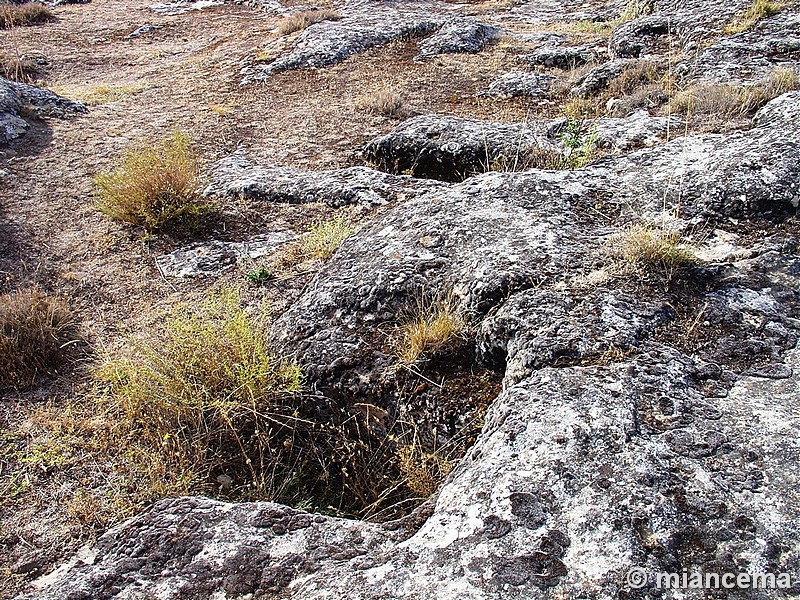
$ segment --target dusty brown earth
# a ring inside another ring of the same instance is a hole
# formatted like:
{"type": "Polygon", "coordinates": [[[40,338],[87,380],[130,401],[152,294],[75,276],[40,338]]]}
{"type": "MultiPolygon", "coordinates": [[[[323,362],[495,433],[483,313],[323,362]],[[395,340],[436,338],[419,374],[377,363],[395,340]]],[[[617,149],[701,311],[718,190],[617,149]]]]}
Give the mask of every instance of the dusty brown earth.
{"type": "MultiPolygon", "coordinates": [[[[34,286],[67,300],[75,312],[87,343],[58,377],[47,378],[34,390],[4,393],[0,412],[0,598],[12,598],[33,577],[130,512],[131,507],[101,512],[86,490],[113,496],[114,488],[105,467],[77,448],[61,448],[48,439],[47,415],[62,411],[90,385],[88,372],[99,356],[124,344],[126,336],[159,324],[173,304],[200,299],[222,282],[241,283],[244,274],[235,269],[216,279],[164,280],[156,267],[153,257],[187,243],[167,236],[145,237],[142,231],[110,221],[94,207],[92,176],[112,166],[128,145],[161,136],[177,127],[191,134],[206,166],[241,147],[255,160],[268,164],[319,169],[359,164],[359,146],[395,125],[389,118],[367,114],[357,108],[359,97],[388,87],[400,92],[411,112],[437,112],[501,120],[523,118],[533,108],[520,101],[488,101],[475,96],[512,57],[513,49],[501,43],[478,55],[443,56],[425,63],[414,63],[415,41],[395,43],[352,58],[327,70],[282,73],[264,85],[240,87],[241,61],[253,58],[271,37],[278,20],[244,6],[232,4],[173,16],[156,15],[145,0],[93,0],[92,4],[58,7],[54,23],[0,32],[2,46],[18,53],[40,52],[49,61],[40,83],[74,99],[101,92],[104,85],[123,91],[120,99],[100,99],[85,117],[35,123],[26,135],[0,152],[0,166],[10,174],[0,181],[0,293],[34,286]],[[129,40],[126,36],[146,22],[162,26],[153,33],[129,40]]],[[[197,235],[201,238],[239,240],[264,229],[284,226],[299,230],[332,212],[322,205],[282,206],[230,202],[222,207],[222,219],[197,235]]],[[[250,294],[270,296],[279,311],[309,280],[306,274],[250,294]]]]}

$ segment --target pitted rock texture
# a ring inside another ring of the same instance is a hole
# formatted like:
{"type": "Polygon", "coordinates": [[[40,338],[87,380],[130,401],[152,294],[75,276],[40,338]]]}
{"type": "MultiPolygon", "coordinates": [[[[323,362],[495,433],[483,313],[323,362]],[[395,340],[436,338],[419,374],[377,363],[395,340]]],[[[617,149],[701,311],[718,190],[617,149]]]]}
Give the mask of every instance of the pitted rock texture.
{"type": "Polygon", "coordinates": [[[549,46],[539,49],[533,53],[521,56],[522,60],[533,66],[541,66],[558,68],[564,70],[569,70],[596,61],[599,57],[599,53],[594,49],[586,47],[554,46],[549,46]]]}
{"type": "Polygon", "coordinates": [[[347,205],[379,205],[411,198],[424,192],[442,186],[437,182],[416,179],[406,176],[391,175],[363,167],[354,167],[317,173],[282,167],[265,167],[253,165],[243,154],[235,154],[218,162],[214,168],[212,181],[204,194],[211,196],[231,196],[285,203],[300,204],[314,202],[320,202],[336,208],[347,205]]]}
{"type": "MultiPolygon", "coordinates": [[[[753,570],[798,571],[799,503],[796,493],[800,444],[794,432],[800,423],[795,405],[800,386],[797,375],[779,380],[743,376],[722,399],[705,397],[699,384],[705,366],[664,348],[653,347],[632,360],[608,367],[544,368],[505,390],[490,409],[482,436],[441,489],[425,523],[409,530],[392,523],[381,525],[311,515],[269,503],[231,505],[200,498],[166,500],[99,539],[91,564],[77,564],[58,585],[27,597],[31,600],[102,599],[115,597],[236,598],[249,594],[308,599],[451,598],[455,599],[659,597],[651,586],[633,596],[624,576],[633,564],[654,573],[692,568],[716,572],[753,570]]],[[[758,600],[776,597],[772,590],[758,590],[747,596],[758,600]]],[[[795,350],[786,358],[797,374],[800,358],[795,350]]],[[[686,598],[701,598],[704,591],[686,590],[686,598]]]]}
{"type": "Polygon", "coordinates": [[[476,53],[500,36],[501,32],[499,28],[466,18],[457,18],[445,24],[438,32],[422,41],[419,45],[419,58],[425,58],[450,53],[476,53]]]}
{"type": "Polygon", "coordinates": [[[620,76],[626,68],[628,68],[636,63],[631,59],[615,59],[593,68],[579,78],[570,93],[576,96],[587,96],[598,93],[607,87],[612,80],[620,76]]]}
{"type": "Polygon", "coordinates": [[[790,65],[800,51],[800,8],[796,5],[785,7],[779,14],[763,19],[751,29],[735,35],[725,37],[702,49],[697,57],[684,66],[683,70],[696,76],[721,82],[755,82],[765,78],[774,67],[790,65]]]}
{"type": "Polygon", "coordinates": [[[524,97],[539,97],[546,96],[555,78],[552,76],[534,73],[515,71],[504,75],[491,83],[486,93],[489,96],[494,96],[503,98],[524,97]]]}
{"type": "Polygon", "coordinates": [[[6,143],[23,135],[29,124],[21,116],[21,111],[25,109],[34,116],[39,118],[48,117],[62,117],[86,113],[87,109],[83,104],[69,100],[48,90],[31,85],[12,81],[0,77],[0,144],[6,143]]]}
{"type": "MultiPolygon", "coordinates": [[[[340,9],[343,19],[312,24],[298,35],[291,50],[265,65],[248,67],[243,70],[245,83],[266,79],[276,72],[295,69],[327,67],[338,63],[355,54],[361,53],[373,47],[384,45],[395,39],[424,36],[433,33],[448,21],[441,9],[422,3],[375,3],[358,0],[347,4],[340,9]]],[[[280,38],[276,43],[283,43],[280,38]]]]}
{"type": "Polygon", "coordinates": [[[241,264],[270,255],[284,244],[297,238],[292,231],[275,231],[257,236],[245,242],[233,242],[213,241],[194,244],[157,257],[155,261],[160,273],[167,277],[185,278],[215,275],[241,264]]]}
{"type": "MultiPolygon", "coordinates": [[[[800,421],[800,238],[796,223],[800,194],[800,91],[770,101],[754,118],[752,128],[728,134],[686,135],[681,122],[640,112],[623,119],[598,119],[588,124],[609,155],[577,170],[480,173],[494,161],[526,149],[564,152],[564,119],[497,124],[430,114],[412,119],[368,145],[364,154],[381,168],[459,183],[420,180],[360,167],[315,173],[252,164],[239,154],[219,162],[209,193],[273,202],[388,205],[341,245],[288,310],[273,321],[272,339],[280,355],[298,358],[311,385],[339,397],[372,400],[391,383],[397,361],[387,335],[420,296],[450,292],[469,323],[464,368],[489,367],[503,377],[503,388],[489,409],[479,438],[430,501],[400,521],[378,524],[314,515],[271,503],[228,504],[201,498],[167,499],[101,537],[90,554],[84,553],[24,600],[164,599],[221,600],[276,597],[289,599],[650,600],[679,597],[648,586],[631,590],[625,575],[635,565],[649,572],[788,572],[796,576],[792,590],[750,590],[740,596],[758,600],[800,596],[800,439],[796,434],[800,421]],[[703,245],[700,262],[681,269],[630,270],[613,251],[625,224],[666,222],[703,245]]],[[[760,79],[775,64],[795,62],[795,8],[789,7],[746,32],[702,46],[751,1],[655,0],[650,14],[619,26],[610,43],[611,61],[587,72],[575,94],[598,93],[628,65],[671,44],[693,57],[681,67],[690,77],[732,78],[739,63],[743,82],[760,79]]],[[[359,3],[342,21],[316,24],[294,38],[295,47],[255,77],[283,69],[324,66],[405,33],[431,35],[459,13],[453,4],[359,3]]],[[[614,21],[628,4],[541,0],[512,6],[491,23],[551,24],[565,20],[614,21]]],[[[550,32],[528,35],[547,47],[571,42],[550,32]]],[[[707,591],[687,589],[680,598],[706,600],[707,591]]],[[[437,361],[434,355],[417,365],[422,372],[437,361]]]]}
{"type": "MultiPolygon", "coordinates": [[[[539,150],[564,152],[565,119],[532,120],[526,123],[499,123],[478,121],[440,115],[422,115],[403,122],[391,132],[368,143],[364,150],[364,158],[381,169],[393,173],[410,172],[419,177],[426,177],[447,181],[460,181],[469,176],[489,170],[496,161],[526,155],[539,150]]],[[[585,122],[586,134],[595,136],[600,147],[621,151],[653,145],[665,139],[670,128],[676,129],[680,122],[675,118],[653,117],[642,111],[625,118],[603,118],[585,122]]]]}

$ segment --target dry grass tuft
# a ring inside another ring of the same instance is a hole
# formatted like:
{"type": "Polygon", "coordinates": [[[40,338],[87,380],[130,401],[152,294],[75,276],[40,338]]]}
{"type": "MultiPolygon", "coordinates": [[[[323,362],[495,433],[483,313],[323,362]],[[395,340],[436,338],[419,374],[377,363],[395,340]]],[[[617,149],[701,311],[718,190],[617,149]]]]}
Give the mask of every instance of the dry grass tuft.
{"type": "Polygon", "coordinates": [[[331,258],[343,241],[352,234],[355,229],[344,219],[339,217],[330,220],[318,223],[312,227],[308,233],[304,236],[300,244],[300,252],[304,260],[315,259],[326,260],[331,258]]]}
{"type": "Polygon", "coordinates": [[[751,116],[770,101],[787,92],[800,89],[800,77],[793,68],[779,67],[774,69],[764,81],[755,85],[704,83],[698,84],[675,95],[670,102],[670,112],[696,117],[714,117],[723,121],[730,121],[751,116]]]}
{"type": "Polygon", "coordinates": [[[89,106],[97,106],[121,101],[144,90],[146,86],[139,84],[133,85],[102,85],[93,87],[86,89],[70,89],[56,90],[80,101],[89,106]]]}
{"type": "Polygon", "coordinates": [[[754,0],[753,4],[745,11],[739,15],[728,25],[724,29],[724,34],[731,35],[741,33],[753,27],[757,22],[766,17],[774,15],[783,10],[783,5],[769,0],[754,0]]]}
{"type": "Polygon", "coordinates": [[[5,29],[17,26],[28,26],[48,22],[56,19],[48,7],[38,2],[28,2],[21,4],[13,4],[4,2],[0,4],[0,29],[5,29]]]}
{"type": "Polygon", "coordinates": [[[502,155],[492,160],[487,171],[504,172],[516,172],[525,171],[533,169],[550,170],[559,170],[567,168],[565,161],[565,155],[555,149],[541,148],[520,148],[518,152],[513,156],[509,157],[502,155]]]}
{"type": "Polygon", "coordinates": [[[330,9],[313,10],[298,12],[288,16],[283,19],[280,24],[277,31],[280,36],[286,35],[303,30],[313,24],[328,20],[337,20],[341,19],[341,15],[337,11],[330,9]]]}
{"type": "Polygon", "coordinates": [[[409,365],[414,363],[425,354],[434,355],[445,347],[455,338],[462,334],[466,327],[466,323],[458,308],[457,300],[451,294],[442,299],[432,301],[418,300],[415,308],[409,316],[399,326],[394,342],[396,354],[402,364],[409,365]]]}
{"type": "Polygon", "coordinates": [[[31,385],[39,374],[54,370],[63,360],[65,346],[76,339],[74,322],[69,311],[64,304],[37,291],[21,291],[0,296],[0,386],[9,385],[23,387],[31,385]]]}
{"type": "Polygon", "coordinates": [[[6,52],[0,52],[0,76],[4,77],[11,80],[26,83],[30,83],[43,73],[43,69],[35,58],[27,55],[16,55],[6,52]]]}
{"type": "Polygon", "coordinates": [[[399,468],[407,487],[420,498],[428,498],[433,494],[444,479],[452,470],[454,466],[454,461],[447,460],[437,453],[428,452],[415,443],[399,447],[398,452],[399,468]]]}
{"type": "Polygon", "coordinates": [[[629,0],[627,6],[618,19],[618,23],[624,23],[652,14],[654,11],[654,0],[629,0]]]}
{"type": "Polygon", "coordinates": [[[359,110],[372,114],[380,115],[392,118],[404,118],[409,114],[402,96],[398,93],[390,89],[384,89],[359,98],[356,105],[359,110]]]}
{"type": "Polygon", "coordinates": [[[659,225],[647,223],[630,225],[618,235],[619,253],[628,262],[641,265],[661,267],[670,272],[676,268],[690,265],[696,263],[697,259],[690,246],[685,241],[680,231],[665,221],[659,225]]]}
{"type": "Polygon", "coordinates": [[[104,213],[114,219],[143,226],[148,232],[170,228],[191,228],[197,225],[200,218],[209,212],[209,205],[201,198],[199,182],[199,162],[188,137],[178,130],[157,144],[130,149],[124,155],[119,166],[113,170],[94,177],[98,198],[98,208],[104,213]]]}

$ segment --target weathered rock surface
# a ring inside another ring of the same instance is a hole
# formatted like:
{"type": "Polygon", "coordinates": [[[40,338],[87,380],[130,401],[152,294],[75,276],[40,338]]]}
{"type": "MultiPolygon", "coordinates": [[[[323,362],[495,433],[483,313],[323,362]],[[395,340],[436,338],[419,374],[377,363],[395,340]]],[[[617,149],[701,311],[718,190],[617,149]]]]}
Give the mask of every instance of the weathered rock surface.
{"type": "Polygon", "coordinates": [[[599,53],[593,49],[583,46],[578,47],[564,46],[548,46],[540,49],[530,54],[524,55],[520,58],[526,62],[534,66],[554,67],[564,70],[572,69],[597,60],[599,57],[599,53]]]}
{"type": "Polygon", "coordinates": [[[233,242],[213,241],[194,244],[157,257],[156,264],[163,276],[181,278],[217,275],[248,260],[253,260],[267,256],[284,244],[296,238],[292,231],[277,231],[257,236],[245,242],[233,242]]]}
{"type": "Polygon", "coordinates": [[[325,21],[311,25],[299,34],[290,51],[279,56],[269,64],[244,68],[245,83],[265,79],[277,72],[291,69],[327,67],[340,62],[351,56],[400,38],[425,36],[444,26],[448,19],[440,8],[422,3],[375,3],[358,0],[345,5],[341,11],[343,18],[335,21],[325,21]]]}
{"type": "MultiPolygon", "coordinates": [[[[381,215],[348,238],[295,302],[273,325],[273,341],[282,355],[298,357],[311,384],[340,397],[371,400],[389,382],[396,359],[386,339],[401,314],[421,296],[450,292],[470,324],[465,367],[487,366],[503,377],[503,389],[490,408],[480,437],[432,499],[403,520],[378,524],[313,515],[271,503],[228,504],[201,498],[167,499],[103,536],[89,554],[54,575],[29,600],[144,598],[211,600],[257,598],[385,600],[394,598],[598,600],[706,599],[709,592],[689,589],[674,593],[655,589],[655,572],[788,572],[794,576],[793,589],[722,592],[716,596],[763,600],[800,595],[800,440],[796,434],[800,421],[800,242],[795,219],[800,199],[800,91],[770,101],[744,132],[676,137],[680,122],[639,112],[623,119],[599,119],[590,124],[599,144],[618,152],[575,171],[477,172],[523,149],[563,152],[564,119],[508,124],[426,115],[409,120],[367,146],[365,155],[386,171],[413,173],[460,183],[419,180],[359,167],[318,173],[253,165],[239,154],[219,162],[209,194],[253,197],[265,202],[323,202],[331,206],[388,204],[381,215]],[[628,271],[612,253],[623,224],[667,220],[684,233],[706,231],[701,263],[679,270],[628,271]],[[632,589],[625,575],[636,565],[651,575],[643,589],[632,589]]],[[[757,79],[781,61],[795,61],[795,9],[790,7],[748,31],[698,48],[751,1],[664,0],[652,3],[653,14],[619,26],[609,48],[617,59],[588,72],[575,93],[596,94],[637,57],[660,51],[668,42],[700,53],[689,74],[729,79],[738,63],[744,80],[757,79]]],[[[309,27],[274,70],[330,64],[393,35],[405,25],[432,34],[452,17],[440,5],[382,3],[361,4],[363,14],[309,27]]],[[[546,24],[559,20],[613,20],[625,5],[544,0],[513,6],[497,20],[546,24]]]]}
{"type": "Polygon", "coordinates": [[[552,76],[536,73],[515,71],[506,74],[491,83],[487,91],[487,95],[504,98],[522,97],[539,97],[546,96],[555,78],[552,76]]]}
{"type": "Polygon", "coordinates": [[[501,33],[501,29],[467,18],[457,18],[447,23],[436,33],[419,43],[419,57],[425,58],[448,53],[476,53],[493,41],[498,38],[501,33]]]}
{"type": "Polygon", "coordinates": [[[751,82],[763,79],[775,66],[788,66],[800,50],[800,9],[796,5],[787,7],[781,13],[764,19],[753,28],[742,33],[722,38],[700,51],[697,57],[684,67],[684,71],[697,76],[722,82],[751,82]]]}
{"type": "Polygon", "coordinates": [[[299,204],[314,202],[320,202],[336,208],[348,205],[378,205],[408,199],[442,185],[436,182],[416,179],[406,176],[395,176],[364,167],[354,167],[317,173],[282,167],[265,167],[252,165],[242,154],[235,154],[218,162],[213,172],[212,182],[206,190],[206,195],[242,197],[274,202],[299,204]]]}
{"type": "Polygon", "coordinates": [[[45,89],[22,83],[11,81],[0,77],[0,144],[6,143],[21,136],[28,127],[28,123],[20,116],[23,110],[38,118],[49,117],[63,117],[87,112],[86,107],[81,103],[72,101],[45,89]]]}
{"type": "Polygon", "coordinates": [[[625,69],[633,65],[635,61],[628,59],[615,59],[602,64],[592,69],[580,77],[571,91],[574,96],[588,96],[599,92],[606,88],[611,81],[621,75],[625,69]]]}
{"type": "MultiPolygon", "coordinates": [[[[538,150],[563,152],[565,119],[532,120],[526,123],[498,123],[472,120],[440,115],[422,115],[403,122],[391,132],[368,143],[364,150],[364,157],[380,169],[393,173],[411,172],[416,176],[457,182],[471,175],[489,170],[496,161],[505,158],[523,157],[538,150]]],[[[643,111],[624,118],[605,118],[587,121],[585,125],[587,135],[595,135],[599,146],[620,151],[652,145],[665,139],[669,128],[678,128],[679,120],[662,117],[652,117],[643,111]]]]}
{"type": "MultiPolygon", "coordinates": [[[[420,529],[346,521],[311,515],[269,503],[231,505],[197,498],[161,501],[144,514],[105,535],[98,543],[92,565],[76,565],[58,587],[34,596],[43,600],[124,597],[200,598],[276,594],[291,598],[559,598],[656,597],[652,584],[642,592],[630,591],[625,574],[634,565],[653,573],[688,568],[717,572],[765,569],[794,572],[798,569],[797,473],[800,445],[794,431],[800,424],[795,406],[800,387],[797,375],[780,380],[744,376],[721,398],[706,397],[698,383],[707,375],[704,366],[664,348],[652,348],[630,361],[608,367],[544,368],[503,392],[489,411],[482,437],[441,489],[429,516],[420,529]]],[[[775,598],[773,590],[755,590],[748,597],[758,599],[775,598]]],[[[797,371],[800,361],[796,350],[786,360],[797,371]]],[[[701,598],[694,590],[686,590],[686,597],[701,598]]]]}

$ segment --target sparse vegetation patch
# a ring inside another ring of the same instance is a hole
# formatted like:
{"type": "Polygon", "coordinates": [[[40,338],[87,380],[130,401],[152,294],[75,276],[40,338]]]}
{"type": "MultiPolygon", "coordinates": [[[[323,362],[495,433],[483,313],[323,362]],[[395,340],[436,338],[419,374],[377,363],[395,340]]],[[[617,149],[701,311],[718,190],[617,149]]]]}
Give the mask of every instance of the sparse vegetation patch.
{"type": "Polygon", "coordinates": [[[466,327],[466,323],[459,309],[456,297],[449,295],[441,299],[433,300],[418,299],[415,307],[407,317],[399,324],[395,342],[396,353],[401,363],[407,365],[413,364],[425,354],[434,355],[440,351],[463,332],[466,327]]]}
{"type": "Polygon", "coordinates": [[[751,28],[763,18],[776,14],[782,10],[783,5],[769,0],[754,0],[752,5],[745,11],[734,19],[730,24],[725,27],[724,31],[727,35],[731,35],[741,33],[751,28]]]}
{"type": "Polygon", "coordinates": [[[17,26],[29,26],[43,23],[54,20],[54,16],[50,9],[40,2],[28,2],[20,4],[16,4],[3,1],[0,5],[0,29],[5,29],[17,26]]]}
{"type": "Polygon", "coordinates": [[[327,20],[337,20],[341,19],[341,15],[337,11],[330,9],[313,10],[298,12],[284,18],[281,22],[278,28],[278,34],[282,36],[306,29],[310,25],[327,20]]]}
{"type": "Polygon", "coordinates": [[[197,225],[200,218],[209,212],[210,207],[201,197],[199,183],[199,162],[188,137],[176,130],[171,136],[155,144],[133,148],[125,153],[118,167],[95,177],[99,210],[114,219],[143,226],[148,232],[170,228],[183,228],[190,229],[197,225]]]}
{"type": "Polygon", "coordinates": [[[764,81],[754,85],[715,83],[700,83],[678,93],[670,100],[670,109],[672,113],[684,114],[691,117],[712,117],[722,121],[730,121],[751,116],[770,101],[787,92],[800,89],[800,77],[794,69],[786,67],[779,67],[774,69],[764,81]]]}
{"type": "Polygon", "coordinates": [[[624,259],[630,263],[646,266],[658,266],[670,272],[676,268],[690,265],[697,262],[697,258],[679,230],[665,220],[659,224],[641,223],[630,225],[621,232],[618,237],[618,246],[619,252],[624,259]]]}
{"type": "Polygon", "coordinates": [[[24,387],[32,384],[36,376],[54,370],[63,360],[65,347],[76,338],[75,326],[69,310],[61,301],[47,296],[36,290],[30,290],[0,295],[0,386],[10,385],[24,387]]]}
{"type": "Polygon", "coordinates": [[[392,118],[403,118],[408,115],[403,97],[395,91],[387,88],[362,97],[357,102],[357,108],[362,111],[372,114],[380,115],[392,118]]]}

